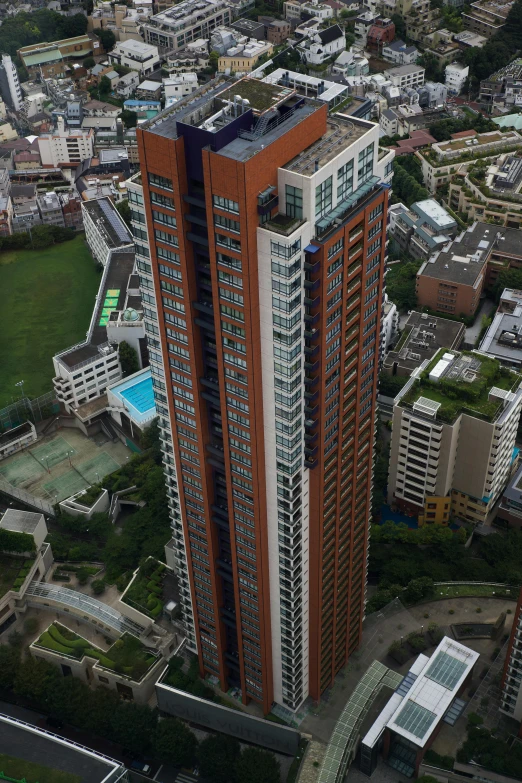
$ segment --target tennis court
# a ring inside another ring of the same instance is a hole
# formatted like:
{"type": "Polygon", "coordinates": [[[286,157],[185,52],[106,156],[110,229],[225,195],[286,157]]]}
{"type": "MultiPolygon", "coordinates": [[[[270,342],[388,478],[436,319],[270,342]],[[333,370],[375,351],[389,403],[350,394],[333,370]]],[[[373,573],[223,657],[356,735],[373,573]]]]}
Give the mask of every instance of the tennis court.
{"type": "Polygon", "coordinates": [[[78,471],[85,479],[90,484],[98,483],[104,476],[113,472],[119,468],[120,464],[113,459],[106,451],[102,451],[101,453],[87,461],[80,463],[76,466],[78,471]]]}
{"type": "Polygon", "coordinates": [[[59,502],[72,495],[89,486],[89,482],[84,479],[77,471],[73,469],[62,475],[48,482],[43,484],[43,488],[47,494],[49,500],[53,503],[59,502]]]}
{"type": "Polygon", "coordinates": [[[10,461],[3,461],[0,465],[0,474],[7,482],[16,487],[20,486],[26,482],[34,479],[46,470],[28,451],[21,456],[18,456],[14,459],[10,461]]]}
{"type": "Polygon", "coordinates": [[[57,436],[53,441],[48,444],[43,444],[30,450],[31,454],[46,468],[51,468],[68,458],[68,456],[72,457],[76,452],[70,443],[61,436],[57,436]]]}

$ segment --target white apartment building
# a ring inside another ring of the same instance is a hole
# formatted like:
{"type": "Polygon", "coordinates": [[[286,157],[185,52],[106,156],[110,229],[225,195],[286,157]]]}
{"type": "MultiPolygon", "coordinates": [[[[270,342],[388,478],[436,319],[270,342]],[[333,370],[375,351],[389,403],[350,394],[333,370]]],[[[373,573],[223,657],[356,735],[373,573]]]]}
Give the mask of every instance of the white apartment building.
{"type": "Polygon", "coordinates": [[[461,93],[469,74],[469,66],[466,66],[458,62],[453,62],[446,65],[445,72],[445,82],[449,95],[458,95],[461,93]]]}
{"type": "Polygon", "coordinates": [[[23,98],[17,71],[10,55],[3,54],[0,66],[0,92],[5,103],[14,111],[20,111],[23,98]]]}
{"type": "Polygon", "coordinates": [[[105,267],[109,261],[113,253],[133,250],[133,238],[110,198],[106,198],[92,199],[82,203],[83,222],[89,247],[95,259],[105,267]]]}
{"type": "Polygon", "coordinates": [[[392,68],[386,71],[386,76],[392,83],[395,86],[402,90],[408,88],[415,88],[424,84],[425,78],[425,69],[421,66],[413,64],[408,64],[392,68]]]}
{"type": "Polygon", "coordinates": [[[139,72],[143,75],[147,75],[160,68],[160,60],[157,46],[131,39],[126,41],[117,43],[115,47],[108,53],[108,59],[110,63],[125,66],[139,72]]]}
{"type": "Polygon", "coordinates": [[[38,141],[40,156],[43,167],[59,168],[61,164],[78,164],[94,155],[94,146],[95,132],[92,128],[88,130],[76,129],[64,130],[63,118],[59,117],[57,130],[53,132],[39,136],[38,141]]]}
{"type": "Polygon", "coordinates": [[[476,523],[490,523],[498,500],[506,485],[511,472],[513,451],[522,404],[521,376],[501,367],[499,363],[477,352],[463,353],[441,349],[432,361],[423,363],[407,383],[394,407],[388,490],[388,502],[410,513],[420,514],[431,497],[451,497],[452,515],[476,523]]]}
{"type": "Polygon", "coordinates": [[[157,46],[160,51],[174,51],[186,48],[189,43],[202,38],[209,40],[212,30],[223,25],[227,26],[234,20],[235,10],[226,0],[182,0],[184,1],[151,17],[142,25],[143,34],[147,43],[157,46]]]}
{"type": "Polygon", "coordinates": [[[198,82],[197,73],[181,73],[176,76],[168,77],[163,79],[164,92],[165,98],[165,108],[176,102],[186,95],[192,94],[198,87],[198,82]]]}

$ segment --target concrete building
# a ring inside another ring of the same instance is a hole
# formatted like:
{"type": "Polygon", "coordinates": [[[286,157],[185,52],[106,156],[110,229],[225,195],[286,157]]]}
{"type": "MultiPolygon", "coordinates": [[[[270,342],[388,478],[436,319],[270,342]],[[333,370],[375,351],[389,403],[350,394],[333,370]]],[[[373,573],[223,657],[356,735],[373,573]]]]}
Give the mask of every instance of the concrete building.
{"type": "MultiPolygon", "coordinates": [[[[496,524],[508,528],[522,529],[522,464],[511,478],[503,494],[497,509],[497,515],[496,524]]],[[[516,705],[517,699],[513,700],[507,699],[506,696],[518,696],[518,687],[516,694],[504,692],[504,696],[502,710],[514,716],[518,721],[522,720],[522,705],[516,705]],[[511,706],[516,713],[509,709],[511,706]]],[[[508,653],[506,657],[506,667],[514,665],[509,663],[512,650],[508,649],[508,653]]],[[[510,683],[512,685],[519,683],[510,683]]]]}
{"type": "Polygon", "coordinates": [[[83,230],[83,218],[81,206],[82,201],[81,197],[72,195],[72,193],[58,193],[61,205],[64,222],[66,228],[71,228],[75,230],[83,230]]]}
{"type": "Polygon", "coordinates": [[[179,50],[172,54],[167,54],[166,62],[164,66],[171,75],[177,75],[183,73],[201,73],[209,64],[209,53],[206,41],[196,41],[185,49],[179,50]]]}
{"type": "Polygon", "coordinates": [[[522,58],[518,58],[492,74],[487,79],[480,81],[479,101],[491,107],[495,105],[500,107],[509,106],[518,106],[522,105],[522,58]]]}
{"type": "Polygon", "coordinates": [[[32,422],[28,421],[4,432],[0,436],[0,460],[26,448],[37,440],[36,428],[32,422]]]}
{"type": "Polygon", "coordinates": [[[268,25],[267,34],[267,41],[275,46],[281,45],[291,36],[291,26],[288,21],[275,19],[268,25]]]}
{"type": "Polygon", "coordinates": [[[157,82],[149,79],[146,79],[137,86],[135,97],[138,99],[146,99],[156,101],[160,101],[162,94],[163,86],[161,82],[157,82]]]}
{"type": "Polygon", "coordinates": [[[491,524],[496,512],[496,505],[506,486],[511,472],[516,435],[522,404],[521,376],[502,367],[500,363],[477,352],[463,353],[441,349],[434,359],[407,382],[395,400],[388,489],[388,502],[410,514],[424,513],[426,501],[432,497],[451,497],[452,516],[478,524],[491,524]]]}
{"type": "Polygon", "coordinates": [[[126,41],[117,43],[115,47],[108,53],[108,63],[121,65],[140,72],[141,75],[147,75],[160,68],[160,59],[157,47],[137,40],[128,40],[126,41]]]}
{"type": "Polygon", "coordinates": [[[424,313],[413,311],[409,316],[402,333],[401,338],[394,350],[388,352],[383,363],[383,371],[392,376],[409,377],[420,367],[427,364],[441,348],[452,350],[457,350],[461,345],[465,335],[465,328],[464,324],[424,313]]]}
{"type": "Polygon", "coordinates": [[[395,37],[395,25],[391,19],[382,17],[378,17],[370,27],[367,33],[367,38],[366,45],[369,51],[377,54],[381,54],[383,49],[391,43],[395,37]]]}
{"type": "Polygon", "coordinates": [[[405,44],[402,40],[396,40],[383,46],[382,51],[382,56],[384,59],[394,63],[397,65],[403,65],[414,64],[417,60],[419,56],[419,52],[414,46],[405,44]]]}
{"type": "Polygon", "coordinates": [[[274,71],[269,75],[263,78],[264,83],[276,85],[296,90],[299,95],[310,97],[314,97],[318,100],[324,102],[330,110],[337,106],[349,98],[349,87],[343,84],[280,68],[274,71]]]}
{"type": "Polygon", "coordinates": [[[56,192],[50,191],[37,196],[37,202],[43,225],[52,225],[61,227],[65,227],[65,223],[63,215],[61,202],[56,192]]]}
{"type": "Polygon", "coordinates": [[[122,76],[121,76],[116,86],[116,91],[119,96],[126,98],[133,94],[139,83],[140,79],[140,74],[136,71],[132,71],[122,76]]]}
{"type": "Polygon", "coordinates": [[[346,40],[344,32],[338,25],[334,25],[324,30],[320,30],[303,41],[298,47],[307,63],[310,65],[320,65],[330,58],[334,57],[346,48],[346,40]]]}
{"type": "Polygon", "coordinates": [[[215,675],[223,688],[238,687],[244,702],[256,701],[266,713],[274,701],[294,713],[307,697],[318,699],[359,643],[365,602],[366,562],[379,342],[382,310],[388,188],[381,183],[393,153],[378,151],[379,126],[338,112],[331,123],[324,104],[247,76],[239,81],[217,80],[174,106],[167,114],[138,128],[141,174],[132,208],[146,217],[148,244],[135,252],[147,299],[145,316],[173,530],[172,545],[180,588],[182,620],[190,648],[198,651],[201,672],[215,675]],[[175,223],[188,198],[192,206],[189,220],[175,223]],[[187,328],[196,319],[200,329],[187,328]]]}
{"type": "Polygon", "coordinates": [[[20,111],[23,98],[17,71],[10,55],[3,54],[0,66],[0,93],[5,103],[14,111],[20,111]]]}
{"type": "Polygon", "coordinates": [[[383,304],[382,315],[381,340],[380,347],[380,355],[381,363],[391,344],[397,333],[399,324],[399,313],[397,307],[389,298],[385,293],[385,300],[383,304]]]}
{"type": "MultiPolygon", "coordinates": [[[[518,600],[510,636],[502,678],[502,702],[499,711],[518,721],[522,721],[522,693],[520,672],[522,655],[522,588],[518,600]]],[[[519,490],[517,499],[520,499],[520,472],[519,470],[517,487],[519,490]]],[[[517,508],[519,518],[521,509],[517,508]]]]}
{"type": "Polygon", "coordinates": [[[265,27],[263,22],[253,20],[246,18],[242,18],[234,22],[230,26],[231,28],[247,38],[253,38],[260,41],[265,41],[265,27]]]}
{"type": "Polygon", "coordinates": [[[98,39],[92,40],[87,34],[72,38],[59,40],[54,42],[44,42],[22,47],[16,53],[21,59],[31,78],[61,78],[66,77],[67,63],[73,60],[80,60],[88,56],[100,54],[101,50],[98,39]]]}
{"type": "Polygon", "coordinates": [[[110,198],[101,198],[82,202],[83,221],[87,241],[94,258],[105,267],[114,253],[131,252],[133,245],[133,239],[126,225],[123,221],[110,198]]]}
{"type": "Polygon", "coordinates": [[[399,248],[408,252],[415,258],[428,259],[456,236],[458,229],[458,225],[454,218],[434,199],[428,199],[412,204],[410,209],[405,208],[401,203],[394,206],[399,207],[391,234],[399,248]]]}
{"type": "Polygon", "coordinates": [[[181,74],[163,79],[163,83],[165,99],[165,106],[167,107],[178,101],[183,97],[191,94],[198,89],[198,83],[197,74],[193,73],[181,73],[181,74]]]}
{"type": "Polygon", "coordinates": [[[386,78],[390,80],[392,84],[402,90],[409,88],[415,88],[424,84],[425,76],[425,69],[421,66],[413,64],[408,64],[392,68],[386,71],[386,78]]]}
{"type": "Polygon", "coordinates": [[[507,16],[513,5],[514,0],[509,0],[506,2],[496,2],[496,0],[478,0],[471,4],[469,12],[462,12],[462,18],[465,28],[483,36],[488,39],[500,31],[505,24],[507,16]]]}
{"type": "Polygon", "coordinates": [[[497,359],[505,365],[518,369],[522,366],[522,292],[505,288],[501,296],[498,309],[480,345],[479,350],[497,359]]]}
{"type": "Polygon", "coordinates": [[[421,761],[437,735],[442,723],[454,725],[467,703],[458,698],[471,682],[473,670],[479,659],[479,653],[446,636],[442,640],[431,657],[419,655],[361,742],[361,771],[368,776],[374,772],[381,752],[387,764],[407,777],[418,777],[421,761]]]}
{"type": "Polygon", "coordinates": [[[453,62],[446,65],[445,72],[445,82],[449,95],[460,95],[469,75],[469,68],[470,67],[458,62],[453,62]]]}
{"type": "Polygon", "coordinates": [[[42,167],[58,168],[64,164],[76,166],[85,160],[93,157],[95,132],[92,128],[87,130],[77,129],[64,130],[63,121],[54,132],[41,134],[38,139],[38,143],[42,167]]]}
{"type": "Polygon", "coordinates": [[[476,223],[457,237],[454,241],[423,264],[417,274],[416,288],[418,307],[427,307],[432,310],[457,316],[474,316],[480,302],[481,293],[485,283],[488,252],[494,237],[494,230],[486,224],[476,223]]]}
{"type": "Polygon", "coordinates": [[[229,25],[234,20],[234,11],[226,0],[181,0],[183,1],[149,18],[142,28],[143,34],[147,43],[157,46],[160,52],[181,50],[186,48],[190,43],[202,38],[209,39],[212,32],[216,27],[229,25]]]}
{"type": "Polygon", "coordinates": [[[260,58],[271,55],[273,51],[273,44],[250,39],[247,43],[237,45],[227,50],[227,52],[219,58],[218,65],[218,72],[227,74],[232,73],[242,74],[250,73],[256,66],[260,58]]]}

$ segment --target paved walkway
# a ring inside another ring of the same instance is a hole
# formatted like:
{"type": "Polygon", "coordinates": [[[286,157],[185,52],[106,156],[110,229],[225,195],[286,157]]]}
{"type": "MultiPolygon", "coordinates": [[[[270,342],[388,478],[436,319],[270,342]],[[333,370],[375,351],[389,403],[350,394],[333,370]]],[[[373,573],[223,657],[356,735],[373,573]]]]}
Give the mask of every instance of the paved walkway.
{"type": "Polygon", "coordinates": [[[482,317],[485,315],[490,317],[496,308],[495,303],[489,299],[484,299],[477,314],[474,324],[465,330],[465,338],[464,340],[467,344],[474,345],[478,337],[482,327],[482,317]]]}
{"type": "MultiPolygon", "coordinates": [[[[407,673],[413,659],[401,666],[387,656],[387,652],[392,642],[435,621],[448,635],[452,636],[449,626],[454,623],[471,622],[494,622],[502,612],[508,609],[513,613],[516,605],[516,601],[483,597],[445,599],[415,606],[406,610],[397,598],[382,610],[369,616],[365,622],[361,647],[350,659],[347,665],[336,678],[333,687],[326,692],[318,705],[313,707],[300,726],[300,730],[311,735],[317,740],[327,743],[335,725],[345,705],[360,679],[373,660],[378,660],[403,674],[407,673]],[[475,612],[477,608],[481,609],[480,613],[475,612]]],[[[499,643],[486,640],[466,640],[466,644],[481,654],[481,662],[488,662],[494,648],[499,643]]],[[[514,614],[508,614],[504,634],[509,633],[514,614]]],[[[430,655],[434,648],[429,648],[425,653],[430,655]]]]}

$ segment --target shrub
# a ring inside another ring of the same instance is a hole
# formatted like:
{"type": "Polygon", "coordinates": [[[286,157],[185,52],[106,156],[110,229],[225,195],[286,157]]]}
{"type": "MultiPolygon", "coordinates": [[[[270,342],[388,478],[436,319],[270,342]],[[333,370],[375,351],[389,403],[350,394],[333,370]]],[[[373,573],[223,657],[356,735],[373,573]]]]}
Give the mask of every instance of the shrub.
{"type": "Polygon", "coordinates": [[[25,619],[24,624],[24,629],[27,634],[31,634],[35,633],[38,629],[39,625],[38,619],[34,617],[30,617],[25,619]]]}
{"type": "Polygon", "coordinates": [[[475,727],[480,725],[483,724],[483,718],[473,711],[472,713],[469,713],[467,723],[468,729],[471,727],[475,727]]]}
{"type": "Polygon", "coordinates": [[[476,610],[476,613],[481,613],[482,611],[482,610],[479,606],[476,610]]]}
{"type": "Polygon", "coordinates": [[[409,635],[407,640],[409,645],[414,653],[419,653],[426,649],[427,645],[424,636],[414,633],[409,635]]]}
{"type": "Polygon", "coordinates": [[[397,640],[393,642],[388,651],[388,653],[397,663],[402,664],[406,662],[411,656],[410,651],[403,645],[401,645],[400,641],[397,640]]]}
{"type": "Polygon", "coordinates": [[[91,585],[93,592],[95,595],[99,595],[103,593],[105,589],[105,584],[104,580],[100,579],[96,580],[94,580],[91,585]]]}
{"type": "Polygon", "coordinates": [[[80,567],[77,572],[77,576],[79,584],[83,585],[87,584],[89,573],[88,569],[84,567],[80,567]]]}
{"type": "Polygon", "coordinates": [[[452,609],[451,609],[447,612],[451,615],[452,615],[456,612],[452,609]]]}

